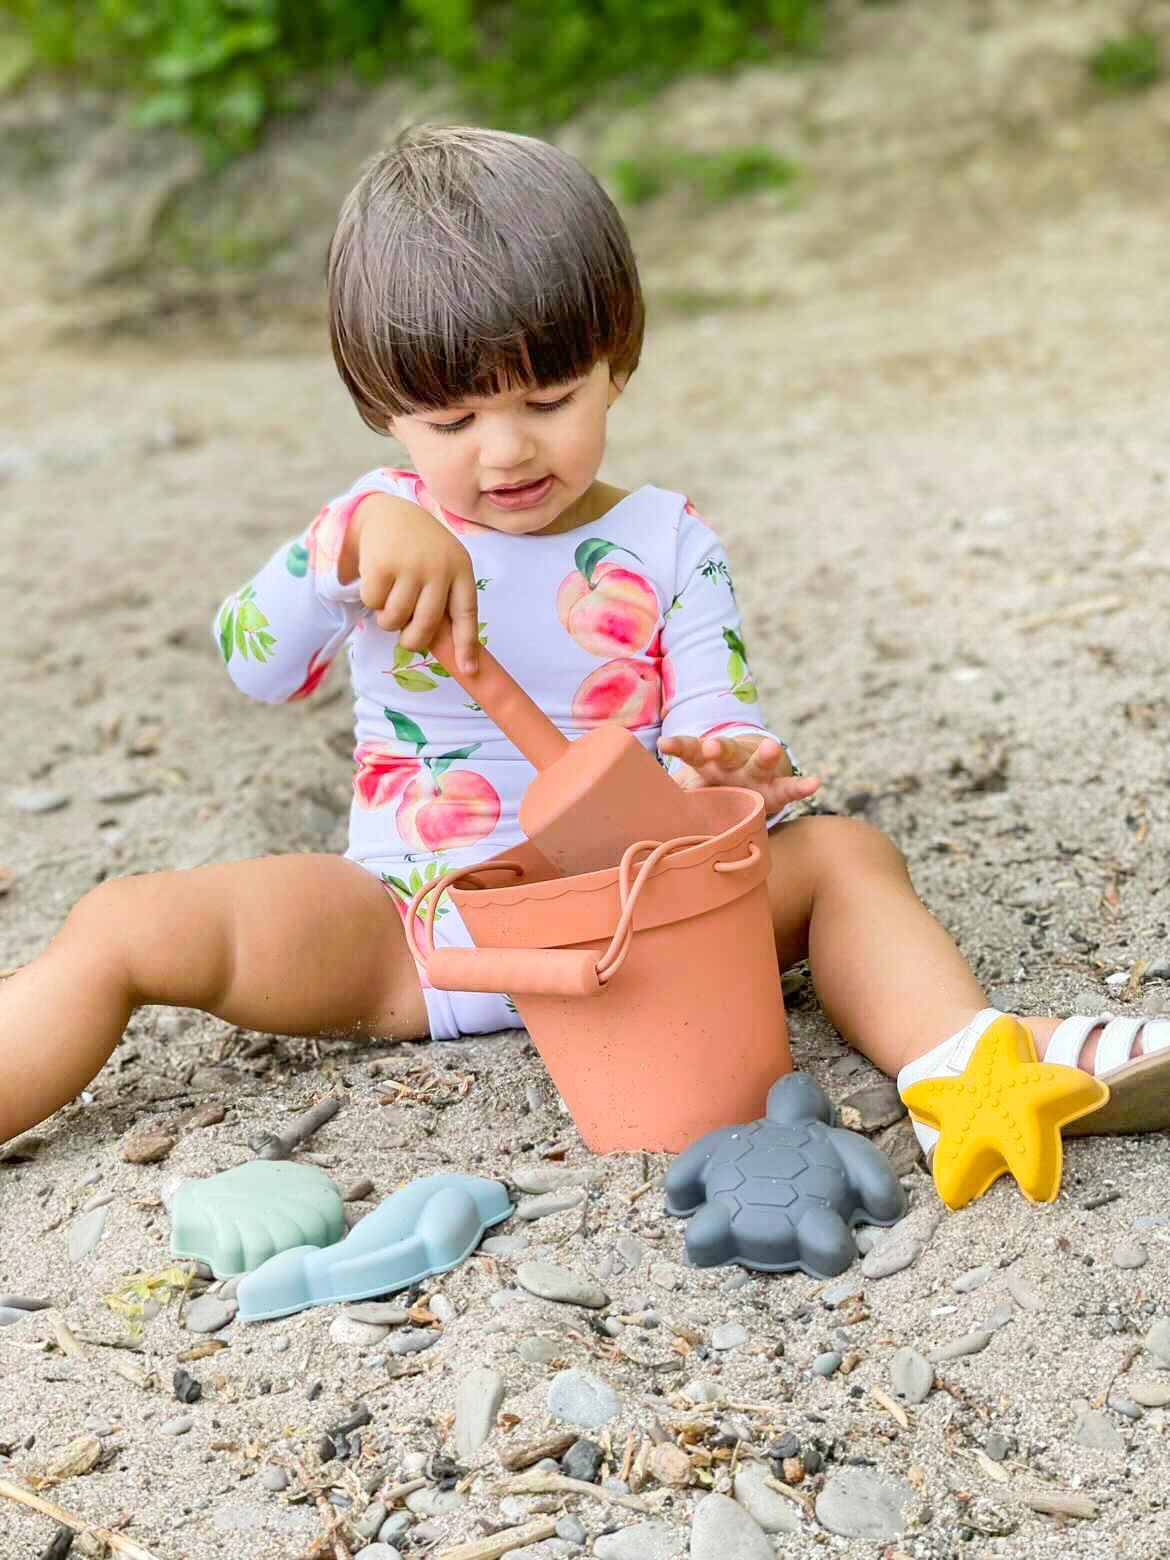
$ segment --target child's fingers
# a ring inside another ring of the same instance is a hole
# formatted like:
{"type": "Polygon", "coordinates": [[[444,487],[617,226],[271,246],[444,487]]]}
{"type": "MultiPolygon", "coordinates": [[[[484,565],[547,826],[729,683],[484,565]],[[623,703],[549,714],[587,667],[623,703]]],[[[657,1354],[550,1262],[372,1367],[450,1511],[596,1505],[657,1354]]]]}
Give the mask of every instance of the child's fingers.
{"type": "Polygon", "coordinates": [[[469,567],[458,571],[452,583],[447,603],[459,667],[464,672],[473,674],[477,671],[479,646],[478,601],[473,571],[469,567]]]}
{"type": "Polygon", "coordinates": [[[437,632],[447,610],[448,582],[444,580],[426,582],[419,592],[411,619],[401,636],[401,642],[410,648],[428,650],[432,639],[437,632]]]}
{"type": "MultiPolygon", "coordinates": [[[[412,576],[400,576],[394,581],[376,618],[379,626],[388,631],[403,630],[412,618],[419,592],[419,581],[412,576]]],[[[409,644],[407,648],[422,648],[409,644]]]]}
{"type": "Polygon", "coordinates": [[[734,770],[744,767],[745,753],[737,742],[721,738],[705,738],[701,745],[702,759],[705,763],[714,765],[721,770],[734,770]]]}
{"type": "Polygon", "coordinates": [[[751,753],[745,766],[746,770],[753,776],[759,778],[767,778],[773,776],[781,760],[783,750],[778,742],[770,738],[766,738],[759,743],[751,753]]]}
{"type": "Polygon", "coordinates": [[[703,762],[702,745],[696,738],[687,736],[660,737],[658,745],[659,751],[665,755],[678,758],[692,767],[696,767],[703,762]]]}

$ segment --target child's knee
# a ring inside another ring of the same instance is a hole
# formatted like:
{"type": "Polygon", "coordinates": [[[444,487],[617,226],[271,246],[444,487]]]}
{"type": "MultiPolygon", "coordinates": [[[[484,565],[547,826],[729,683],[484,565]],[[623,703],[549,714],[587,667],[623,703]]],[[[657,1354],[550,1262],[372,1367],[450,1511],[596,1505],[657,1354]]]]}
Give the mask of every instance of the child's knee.
{"type": "Polygon", "coordinates": [[[817,815],[796,821],[792,827],[805,827],[807,845],[816,857],[821,874],[844,875],[854,878],[870,874],[893,875],[906,879],[909,875],[905,860],[899,848],[877,827],[861,819],[831,815],[817,815]]]}

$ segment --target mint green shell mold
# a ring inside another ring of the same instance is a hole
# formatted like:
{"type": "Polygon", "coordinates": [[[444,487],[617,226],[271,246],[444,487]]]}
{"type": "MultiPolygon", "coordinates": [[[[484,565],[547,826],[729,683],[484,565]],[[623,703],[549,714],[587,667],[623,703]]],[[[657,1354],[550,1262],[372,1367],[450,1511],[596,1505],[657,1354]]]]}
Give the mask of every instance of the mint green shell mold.
{"type": "Polygon", "coordinates": [[[346,1233],[340,1193],[328,1176],[315,1167],[293,1162],[255,1160],[208,1178],[183,1181],[176,1191],[172,1204],[171,1254],[206,1262],[220,1280],[250,1272],[281,1252],[302,1246],[323,1247],[339,1241],[346,1233]]]}

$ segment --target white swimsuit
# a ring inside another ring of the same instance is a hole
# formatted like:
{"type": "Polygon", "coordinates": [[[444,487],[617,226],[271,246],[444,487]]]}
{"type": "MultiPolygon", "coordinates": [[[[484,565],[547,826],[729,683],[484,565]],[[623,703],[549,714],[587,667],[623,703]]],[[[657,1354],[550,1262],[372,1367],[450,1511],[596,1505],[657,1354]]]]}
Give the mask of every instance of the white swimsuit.
{"type": "MultiPolygon", "coordinates": [[[[725,556],[715,536],[683,495],[649,485],[632,492],[589,526],[561,534],[514,536],[474,524],[439,508],[419,477],[408,471],[381,469],[368,473],[323,509],[304,534],[283,545],[251,582],[222,604],[212,629],[234,683],[251,697],[278,704],[311,695],[343,644],[347,647],[355,705],[356,767],[347,856],[380,878],[401,914],[417,886],[454,866],[474,864],[521,841],[517,810],[533,768],[472,700],[426,653],[405,650],[361,603],[359,582],[340,584],[336,569],[346,526],[362,497],[378,491],[418,502],[455,532],[473,559],[482,641],[570,739],[613,719],[633,729],[652,753],[660,735],[740,734],[764,729],[725,556]]],[[[516,1026],[515,1010],[506,997],[438,991],[420,970],[432,1036],[437,1039],[516,1026]]],[[[444,898],[436,922],[436,942],[446,946],[471,945],[456,909],[444,898]]]]}

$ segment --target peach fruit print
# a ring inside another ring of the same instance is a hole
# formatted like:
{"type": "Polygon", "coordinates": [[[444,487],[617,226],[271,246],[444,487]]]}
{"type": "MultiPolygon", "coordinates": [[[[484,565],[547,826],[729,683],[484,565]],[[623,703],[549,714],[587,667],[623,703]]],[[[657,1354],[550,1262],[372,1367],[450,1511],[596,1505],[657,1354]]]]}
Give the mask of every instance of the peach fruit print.
{"type": "Polygon", "coordinates": [[[661,686],[656,664],[626,657],[608,662],[585,678],[576,691],[572,705],[572,718],[576,725],[593,726],[608,722],[616,722],[632,729],[657,723],[660,715],[661,686]]]}
{"type": "Polygon", "coordinates": [[[636,555],[604,539],[596,538],[582,542],[574,553],[575,571],[565,578],[558,589],[556,604],[559,620],[578,645],[596,657],[627,656],[644,650],[654,635],[661,611],[656,591],[644,576],[607,559],[611,552],[625,552],[637,561],[636,555]]]}
{"type": "Polygon", "coordinates": [[[354,756],[358,767],[353,782],[359,806],[371,809],[398,802],[395,820],[399,836],[412,850],[435,852],[473,845],[494,831],[502,808],[498,794],[485,777],[475,771],[451,768],[455,762],[470,757],[481,744],[477,743],[431,758],[420,757],[427,740],[419,725],[403,713],[387,709],[384,713],[396,732],[397,743],[370,741],[358,744],[354,756]],[[402,748],[414,747],[413,756],[402,748]]]}
{"type": "Polygon", "coordinates": [[[318,659],[320,652],[316,651],[311,657],[304,682],[287,698],[289,703],[309,697],[321,682],[332,664],[332,658],[318,659]]]}
{"type": "Polygon", "coordinates": [[[249,585],[223,604],[217,625],[217,637],[223,659],[226,664],[237,651],[244,660],[250,657],[262,664],[271,657],[277,642],[269,631],[269,621],[256,603],[254,586],[249,585]]]}

